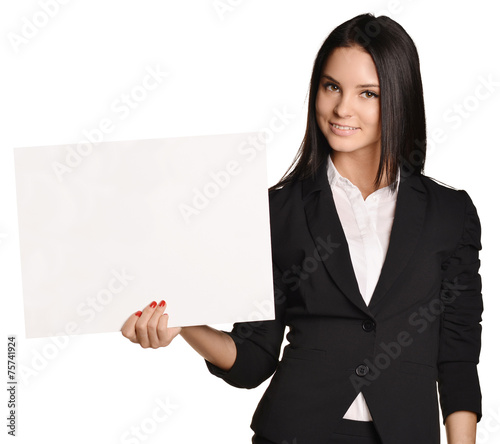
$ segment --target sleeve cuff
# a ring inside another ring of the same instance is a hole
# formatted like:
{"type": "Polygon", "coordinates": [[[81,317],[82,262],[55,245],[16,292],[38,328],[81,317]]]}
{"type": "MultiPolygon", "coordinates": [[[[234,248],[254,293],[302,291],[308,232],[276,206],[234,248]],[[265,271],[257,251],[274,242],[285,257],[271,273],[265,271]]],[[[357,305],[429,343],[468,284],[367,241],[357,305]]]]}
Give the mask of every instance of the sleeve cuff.
{"type": "Polygon", "coordinates": [[[478,423],[482,416],[481,401],[482,398],[476,364],[471,362],[450,362],[439,365],[439,383],[440,401],[442,410],[443,424],[447,416],[456,411],[470,411],[476,413],[478,423]]]}

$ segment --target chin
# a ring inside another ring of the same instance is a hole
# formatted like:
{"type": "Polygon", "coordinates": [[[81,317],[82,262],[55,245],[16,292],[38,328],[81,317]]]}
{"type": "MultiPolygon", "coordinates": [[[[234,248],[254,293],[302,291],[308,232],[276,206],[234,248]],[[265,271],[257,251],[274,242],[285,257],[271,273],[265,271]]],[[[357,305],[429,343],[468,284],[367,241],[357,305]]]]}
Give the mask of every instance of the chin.
{"type": "Polygon", "coordinates": [[[332,150],[335,152],[335,151],[340,152],[352,152],[362,148],[358,145],[353,146],[352,144],[340,144],[336,141],[333,143],[329,141],[329,144],[332,150]]]}

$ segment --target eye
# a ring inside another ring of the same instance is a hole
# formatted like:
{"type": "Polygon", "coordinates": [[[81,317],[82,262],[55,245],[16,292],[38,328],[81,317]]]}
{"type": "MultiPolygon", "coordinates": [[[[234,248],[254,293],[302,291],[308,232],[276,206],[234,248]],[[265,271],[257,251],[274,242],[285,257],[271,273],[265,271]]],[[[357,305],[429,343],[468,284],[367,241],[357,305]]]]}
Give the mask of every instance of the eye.
{"type": "Polygon", "coordinates": [[[339,87],[336,84],[328,82],[327,83],[323,83],[325,84],[323,85],[326,90],[333,91],[339,91],[339,87]]]}
{"type": "Polygon", "coordinates": [[[378,98],[379,96],[379,95],[372,91],[364,91],[361,95],[365,97],[366,98],[378,98]]]}

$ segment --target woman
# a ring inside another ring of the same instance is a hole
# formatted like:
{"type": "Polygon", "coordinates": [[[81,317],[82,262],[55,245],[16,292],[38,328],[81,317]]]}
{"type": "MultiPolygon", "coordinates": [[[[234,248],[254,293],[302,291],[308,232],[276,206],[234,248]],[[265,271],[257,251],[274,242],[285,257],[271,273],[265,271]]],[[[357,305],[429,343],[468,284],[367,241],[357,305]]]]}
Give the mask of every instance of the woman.
{"type": "Polygon", "coordinates": [[[219,331],[208,326],[169,328],[164,301],[158,306],[154,303],[129,318],[122,329],[124,336],[144,347],[167,346],[178,333],[205,359],[210,372],[236,387],[253,388],[274,375],[252,418],[253,443],[343,443],[428,444],[439,443],[438,381],[439,400],[450,444],[475,443],[476,422],[481,418],[481,395],[476,366],[479,361],[482,305],[478,252],[480,245],[480,223],[474,206],[466,192],[444,187],[422,174],[425,158],[425,116],[418,55],[414,43],[402,27],[388,17],[363,14],[343,23],[328,36],[317,54],[311,77],[307,127],[301,148],[287,174],[269,192],[275,292],[275,320],[234,324],[231,332],[219,331]],[[279,356],[286,325],[291,328],[281,362],[279,356]]]}

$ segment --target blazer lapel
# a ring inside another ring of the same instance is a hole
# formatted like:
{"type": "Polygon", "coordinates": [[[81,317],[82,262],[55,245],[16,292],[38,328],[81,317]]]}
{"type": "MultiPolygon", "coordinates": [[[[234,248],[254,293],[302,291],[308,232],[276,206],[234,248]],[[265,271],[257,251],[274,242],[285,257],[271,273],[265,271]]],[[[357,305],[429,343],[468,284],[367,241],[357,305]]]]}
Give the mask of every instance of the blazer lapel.
{"type": "Polygon", "coordinates": [[[304,179],[302,190],[302,197],[308,226],[317,248],[321,251],[323,243],[335,244],[335,250],[323,260],[325,267],[332,278],[344,295],[360,309],[368,315],[370,315],[368,308],[359,290],[350,255],[347,241],[336,209],[326,171],[327,162],[323,162],[315,178],[304,179]]]}
{"type": "Polygon", "coordinates": [[[388,249],[381,273],[368,307],[372,311],[381,301],[407,264],[416,247],[425,221],[427,197],[426,190],[421,181],[420,175],[410,175],[412,176],[402,177],[397,198],[395,214],[388,249]]]}
{"type": "Polygon", "coordinates": [[[317,248],[321,250],[322,246],[322,241],[335,244],[336,248],[323,262],[332,279],[348,299],[367,315],[372,316],[372,311],[381,301],[407,264],[418,242],[419,235],[423,227],[426,209],[426,193],[419,176],[412,175],[407,177],[402,177],[398,192],[395,214],[388,249],[379,279],[369,304],[367,306],[359,290],[350,255],[347,241],[336,209],[326,171],[327,162],[323,162],[315,177],[304,180],[302,186],[302,198],[308,226],[317,248]]]}

